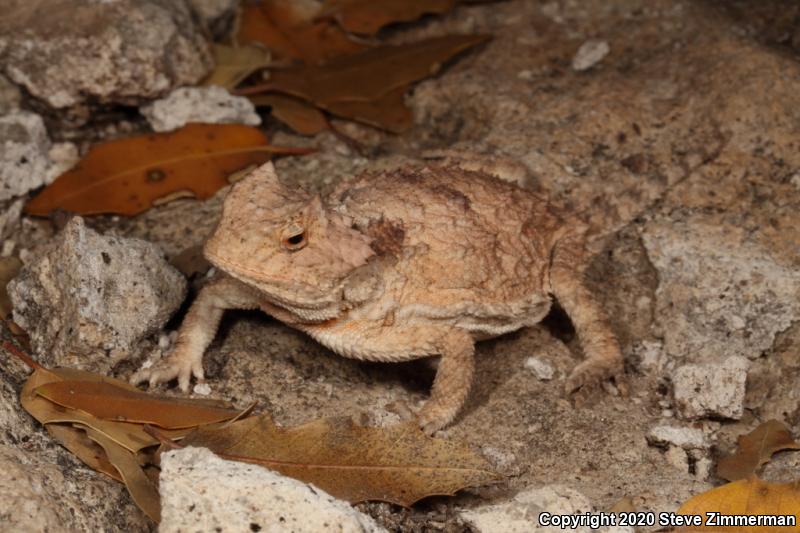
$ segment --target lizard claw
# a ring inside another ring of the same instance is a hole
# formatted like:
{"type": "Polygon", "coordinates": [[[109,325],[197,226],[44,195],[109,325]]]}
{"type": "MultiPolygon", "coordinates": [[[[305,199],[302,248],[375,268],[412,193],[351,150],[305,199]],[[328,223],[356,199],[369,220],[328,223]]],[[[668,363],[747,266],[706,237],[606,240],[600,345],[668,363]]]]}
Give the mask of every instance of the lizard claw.
{"type": "Polygon", "coordinates": [[[590,394],[589,390],[612,379],[619,393],[625,397],[628,393],[628,388],[624,372],[624,367],[621,359],[608,360],[588,359],[575,367],[565,383],[565,392],[575,397],[578,403],[584,403],[590,394]]]}
{"type": "Polygon", "coordinates": [[[202,366],[202,359],[183,356],[177,353],[172,354],[149,368],[142,368],[133,375],[130,380],[132,384],[136,385],[142,382],[148,382],[148,386],[152,388],[177,378],[180,390],[185,393],[189,392],[191,379],[193,375],[198,381],[204,380],[204,372],[202,366]]]}

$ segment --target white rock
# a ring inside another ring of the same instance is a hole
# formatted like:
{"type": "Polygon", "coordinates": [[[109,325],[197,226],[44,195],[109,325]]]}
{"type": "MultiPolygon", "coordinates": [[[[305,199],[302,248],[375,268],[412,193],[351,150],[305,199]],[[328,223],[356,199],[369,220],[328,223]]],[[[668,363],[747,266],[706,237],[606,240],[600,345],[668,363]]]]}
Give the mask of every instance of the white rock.
{"type": "Polygon", "coordinates": [[[48,156],[51,145],[43,120],[39,115],[25,111],[13,111],[0,117],[0,202],[25,194],[29,191],[46,184],[51,163],[48,156]]]}
{"type": "Polygon", "coordinates": [[[568,487],[557,485],[552,485],[539,488],[531,488],[521,491],[511,500],[504,503],[484,506],[459,512],[461,516],[481,533],[561,533],[566,530],[575,533],[593,533],[599,531],[605,533],[616,533],[633,532],[628,528],[615,527],[611,528],[591,529],[587,526],[580,526],[575,529],[540,525],[540,513],[549,513],[553,515],[579,515],[595,511],[588,499],[582,494],[568,487]]]}
{"type": "Polygon", "coordinates": [[[166,97],[140,108],[141,114],[145,116],[153,129],[158,132],[171,131],[179,128],[190,122],[221,124],[234,124],[259,125],[261,120],[253,105],[247,98],[230,95],[224,88],[216,86],[208,87],[187,87],[176,89],[166,97]]]}
{"type": "Polygon", "coordinates": [[[532,370],[538,379],[545,381],[551,380],[555,373],[554,367],[548,362],[540,359],[534,356],[530,356],[525,360],[524,367],[527,369],[532,370]]]}
{"type": "Polygon", "coordinates": [[[159,533],[180,532],[247,531],[313,533],[324,531],[335,531],[351,533],[386,531],[371,518],[361,513],[345,502],[338,500],[321,490],[296,480],[280,475],[260,466],[221,459],[207,449],[191,447],[163,454],[161,462],[160,489],[162,507],[159,533]]]}
{"type": "Polygon", "coordinates": [[[0,69],[15,83],[23,87],[33,96],[56,108],[79,106],[92,102],[136,104],[148,98],[157,98],[177,86],[197,83],[213,68],[213,60],[204,30],[186,1],[182,0],[2,0],[4,16],[0,17],[0,69]]]}
{"type": "Polygon", "coordinates": [[[678,410],[683,418],[694,419],[709,417],[717,417],[739,419],[743,415],[745,390],[749,362],[745,357],[733,356],[720,363],[696,364],[681,366],[673,372],[674,394],[678,410]]]}
{"type": "Polygon", "coordinates": [[[669,426],[656,426],[650,430],[647,436],[647,440],[652,444],[659,445],[671,445],[679,447],[683,449],[705,449],[709,446],[702,430],[693,428],[669,426]]]}
{"type": "Polygon", "coordinates": [[[722,221],[712,214],[676,212],[647,223],[642,235],[649,259],[658,271],[659,284],[656,294],[656,318],[663,335],[665,360],[692,363],[721,361],[730,356],[757,358],[772,346],[778,333],[787,329],[800,318],[800,270],[779,259],[781,251],[762,246],[749,237],[749,232],[736,224],[722,221]]]}
{"type": "Polygon", "coordinates": [[[601,61],[610,51],[610,46],[605,40],[591,39],[583,43],[578,50],[572,60],[572,68],[577,71],[584,71],[590,69],[601,61]]]}
{"type": "Polygon", "coordinates": [[[186,289],[186,280],[177,270],[166,262],[160,249],[154,244],[138,239],[103,236],[88,228],[80,217],[73,217],[54,240],[27,260],[19,275],[8,284],[8,291],[14,310],[14,320],[29,333],[31,344],[41,363],[47,366],[79,366],[87,370],[106,372],[116,363],[115,356],[137,351],[142,341],[159,330],[183,301],[186,289]]]}

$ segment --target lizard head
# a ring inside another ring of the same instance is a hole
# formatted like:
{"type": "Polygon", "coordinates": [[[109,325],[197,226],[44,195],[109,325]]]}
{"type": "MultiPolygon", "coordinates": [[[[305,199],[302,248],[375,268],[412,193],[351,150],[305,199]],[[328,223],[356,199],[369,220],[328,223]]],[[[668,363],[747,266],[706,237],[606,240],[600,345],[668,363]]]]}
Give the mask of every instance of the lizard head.
{"type": "Polygon", "coordinates": [[[289,187],[280,182],[271,163],[267,163],[234,185],[225,200],[222,217],[215,231],[204,247],[205,256],[216,267],[260,292],[270,302],[310,318],[323,319],[337,315],[341,306],[344,287],[349,276],[357,274],[375,254],[370,245],[370,238],[352,227],[338,214],[327,209],[319,195],[312,195],[303,190],[289,187]]]}

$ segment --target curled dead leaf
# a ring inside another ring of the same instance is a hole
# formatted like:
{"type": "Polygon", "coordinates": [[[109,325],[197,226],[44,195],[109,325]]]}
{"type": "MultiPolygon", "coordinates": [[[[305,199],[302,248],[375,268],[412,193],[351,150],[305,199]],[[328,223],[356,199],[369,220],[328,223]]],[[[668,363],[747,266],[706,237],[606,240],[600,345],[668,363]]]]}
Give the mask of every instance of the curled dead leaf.
{"type": "Polygon", "coordinates": [[[327,20],[315,20],[319,13],[319,4],[306,0],[263,0],[259,2],[247,2],[243,7],[237,39],[239,43],[259,42],[278,57],[300,60],[310,64],[316,64],[338,56],[357,52],[364,49],[365,45],[352,40],[338,25],[327,20]]]}
{"type": "Polygon", "coordinates": [[[348,418],[325,419],[290,428],[278,428],[266,414],[241,420],[217,429],[200,428],[182,440],[182,445],[207,447],[223,458],[258,464],[286,475],[315,485],[335,496],[352,502],[379,500],[407,506],[422,498],[432,495],[451,495],[462,488],[495,482],[500,479],[484,459],[459,444],[426,436],[414,422],[383,428],[358,427],[348,418]]]}
{"type": "Polygon", "coordinates": [[[266,67],[270,64],[271,58],[268,50],[258,45],[229,46],[215,43],[213,47],[215,62],[215,67],[211,74],[204,80],[203,85],[207,86],[216,85],[232,90],[242,81],[255,72],[266,67]]]}
{"type": "Polygon", "coordinates": [[[751,432],[739,437],[736,451],[733,455],[720,459],[717,468],[717,476],[730,481],[747,478],[754,474],[763,465],[768,462],[774,453],[783,450],[800,450],[800,444],[795,441],[785,424],[776,420],[770,420],[761,424],[751,432]]]}

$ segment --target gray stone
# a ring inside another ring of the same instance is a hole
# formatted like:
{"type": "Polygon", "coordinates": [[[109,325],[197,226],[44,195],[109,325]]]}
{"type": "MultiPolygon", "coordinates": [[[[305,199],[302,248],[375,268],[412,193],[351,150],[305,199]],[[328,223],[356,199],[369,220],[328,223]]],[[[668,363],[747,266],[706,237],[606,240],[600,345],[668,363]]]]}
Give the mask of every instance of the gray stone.
{"type": "Polygon", "coordinates": [[[162,454],[160,481],[162,510],[161,533],[193,531],[287,531],[315,533],[319,531],[338,531],[352,533],[385,532],[373,519],[321,490],[291,478],[280,475],[260,466],[221,459],[207,449],[191,447],[162,454]]]}
{"type": "Polygon", "coordinates": [[[778,246],[771,249],[752,241],[745,225],[728,222],[713,215],[677,211],[646,224],[641,235],[649,257],[659,274],[656,312],[664,338],[664,346],[668,360],[694,362],[718,362],[729,356],[739,356],[755,359],[771,347],[778,333],[785,330],[800,317],[800,271],[787,260],[780,258],[778,246]]]}
{"type": "Polygon", "coordinates": [[[4,17],[0,18],[0,65],[10,79],[53,108],[66,108],[96,101],[135,104],[147,99],[160,96],[177,86],[195,83],[204,77],[213,65],[212,55],[202,30],[185,0],[4,0],[4,17]]]}
{"type": "Polygon", "coordinates": [[[8,113],[19,108],[21,98],[21,94],[17,86],[12,83],[4,76],[0,73],[0,114],[8,113]]]}
{"type": "Polygon", "coordinates": [[[551,380],[554,376],[555,370],[551,364],[546,361],[536,357],[532,356],[526,358],[524,365],[525,368],[532,371],[540,380],[547,381],[551,380]]]}
{"type": "Polygon", "coordinates": [[[742,357],[733,356],[720,363],[694,364],[681,366],[673,372],[674,394],[679,413],[686,419],[696,419],[709,417],[739,419],[743,415],[746,379],[749,361],[742,357]]]}
{"type": "Polygon", "coordinates": [[[8,286],[14,310],[14,320],[30,334],[31,345],[42,363],[48,366],[77,366],[94,371],[107,372],[118,360],[139,349],[141,341],[158,331],[182,302],[186,291],[186,279],[163,259],[163,255],[156,245],[142,240],[102,236],[85,226],[83,219],[75,217],[67,225],[58,237],[37,255],[8,286]]]}
{"type": "Polygon", "coordinates": [[[647,436],[648,442],[654,445],[666,445],[675,446],[686,450],[693,449],[707,449],[709,445],[702,430],[694,428],[669,426],[656,426],[650,430],[647,436]]]}
{"type": "Polygon", "coordinates": [[[31,190],[46,184],[51,164],[48,155],[51,145],[42,118],[38,115],[25,111],[14,111],[4,116],[0,116],[0,201],[7,200],[20,196],[31,190]]]}
{"type": "Polygon", "coordinates": [[[229,22],[235,18],[236,11],[240,3],[240,0],[189,0],[190,4],[206,25],[216,34],[223,33],[229,22]]]}
{"type": "Polygon", "coordinates": [[[590,39],[582,44],[576,53],[572,60],[572,68],[577,71],[584,71],[589,69],[598,64],[609,53],[610,49],[609,45],[605,40],[590,39]]]}
{"type": "Polygon", "coordinates": [[[529,488],[517,493],[511,501],[461,511],[461,517],[475,527],[479,533],[551,533],[562,532],[566,529],[578,533],[587,533],[598,531],[605,533],[632,533],[632,529],[625,527],[606,527],[590,529],[588,525],[580,525],[576,528],[565,528],[558,525],[542,525],[541,519],[548,520],[544,517],[540,517],[541,512],[553,515],[578,515],[595,511],[589,500],[579,492],[563,485],[549,485],[539,488],[529,488]]]}
{"type": "Polygon", "coordinates": [[[140,108],[140,112],[145,116],[153,129],[158,132],[172,131],[181,127],[190,122],[221,124],[243,124],[255,126],[260,124],[261,120],[250,100],[244,97],[233,96],[222,87],[211,86],[209,87],[189,87],[176,89],[166,97],[140,108]]]}

